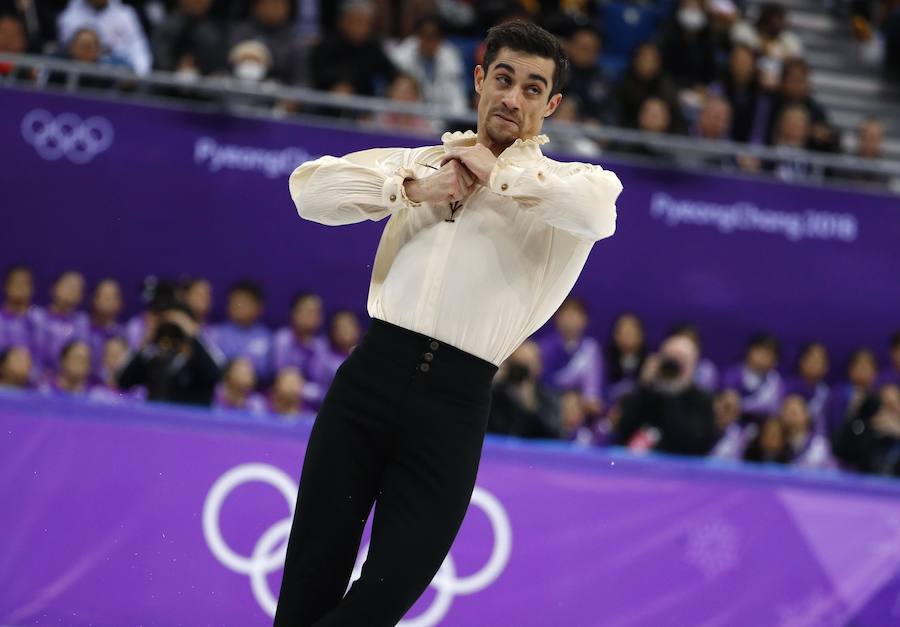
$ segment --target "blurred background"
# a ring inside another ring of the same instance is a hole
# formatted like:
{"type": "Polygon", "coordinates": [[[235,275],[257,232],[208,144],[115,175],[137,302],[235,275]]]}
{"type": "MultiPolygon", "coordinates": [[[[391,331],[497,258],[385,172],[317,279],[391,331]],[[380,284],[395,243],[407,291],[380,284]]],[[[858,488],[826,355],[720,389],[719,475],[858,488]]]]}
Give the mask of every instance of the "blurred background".
{"type": "Polygon", "coordinates": [[[16,505],[0,518],[12,550],[0,564],[0,624],[264,624],[274,608],[287,529],[306,436],[330,381],[368,326],[365,300],[382,222],[331,228],[300,220],[287,191],[289,173],[305,160],[375,147],[435,144],[443,132],[475,129],[473,75],[488,27],[509,20],[533,20],[560,38],[572,64],[561,107],[545,125],[551,157],[599,163],[623,180],[616,235],[595,245],[581,278],[553,318],[502,365],[497,375],[480,489],[454,551],[462,567],[449,566],[404,625],[900,625],[900,383],[900,3],[895,0],[710,0],[582,1],[350,0],[0,0],[0,270],[0,418],[5,426],[0,498],[16,505]],[[245,483],[239,496],[223,504],[228,488],[245,483]],[[743,590],[724,602],[721,591],[743,590]]]}

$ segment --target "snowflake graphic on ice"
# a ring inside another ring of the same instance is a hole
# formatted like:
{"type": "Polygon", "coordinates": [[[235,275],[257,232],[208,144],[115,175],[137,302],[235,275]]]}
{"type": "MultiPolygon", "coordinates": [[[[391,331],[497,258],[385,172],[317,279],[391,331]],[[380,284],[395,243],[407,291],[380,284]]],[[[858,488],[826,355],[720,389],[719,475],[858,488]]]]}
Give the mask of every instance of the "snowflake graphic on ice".
{"type": "Polygon", "coordinates": [[[845,623],[839,600],[818,586],[804,596],[789,604],[782,603],[775,609],[779,620],[778,627],[836,627],[845,623]]]}
{"type": "Polygon", "coordinates": [[[684,560],[695,567],[709,579],[715,579],[736,566],[739,561],[739,533],[735,526],[723,519],[716,519],[705,522],[689,531],[686,541],[684,560]]]}

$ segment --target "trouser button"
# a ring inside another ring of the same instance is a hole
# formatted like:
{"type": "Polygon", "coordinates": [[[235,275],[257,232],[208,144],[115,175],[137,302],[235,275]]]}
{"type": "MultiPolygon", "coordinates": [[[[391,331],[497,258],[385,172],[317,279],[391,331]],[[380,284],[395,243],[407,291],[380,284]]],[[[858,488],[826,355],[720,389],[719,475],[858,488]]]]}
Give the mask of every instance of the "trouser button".
{"type": "Polygon", "coordinates": [[[427,363],[421,363],[419,366],[419,370],[423,372],[428,372],[430,369],[430,365],[427,363]]]}
{"type": "Polygon", "coordinates": [[[433,350],[437,350],[439,347],[439,343],[436,341],[431,341],[430,345],[430,349],[433,350]]]}

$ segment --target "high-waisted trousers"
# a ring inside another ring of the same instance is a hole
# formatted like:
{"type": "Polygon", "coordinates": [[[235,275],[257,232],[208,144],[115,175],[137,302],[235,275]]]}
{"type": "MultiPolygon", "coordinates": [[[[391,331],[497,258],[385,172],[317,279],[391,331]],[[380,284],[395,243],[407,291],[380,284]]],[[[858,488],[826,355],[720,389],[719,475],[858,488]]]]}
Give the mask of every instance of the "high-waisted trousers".
{"type": "Polygon", "coordinates": [[[396,625],[429,585],[449,551],[464,518],[474,487],[490,409],[491,387],[497,366],[434,338],[373,318],[369,330],[337,371],[313,426],[304,459],[275,620],[275,627],[375,627],[396,625]],[[363,529],[374,504],[370,547],[359,578],[347,589],[359,550],[363,529]]]}

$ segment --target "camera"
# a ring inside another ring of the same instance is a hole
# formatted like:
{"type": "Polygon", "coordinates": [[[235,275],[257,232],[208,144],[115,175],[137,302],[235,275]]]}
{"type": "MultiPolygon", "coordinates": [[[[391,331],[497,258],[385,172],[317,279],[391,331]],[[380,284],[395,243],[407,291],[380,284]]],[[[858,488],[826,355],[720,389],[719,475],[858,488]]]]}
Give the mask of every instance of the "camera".
{"type": "Polygon", "coordinates": [[[661,381],[671,381],[676,380],[683,374],[683,368],[681,363],[670,357],[663,357],[659,363],[656,374],[656,378],[661,381]]]}
{"type": "Polygon", "coordinates": [[[530,370],[528,366],[519,362],[510,362],[506,378],[510,383],[517,384],[522,382],[529,378],[530,374],[530,370]]]}

